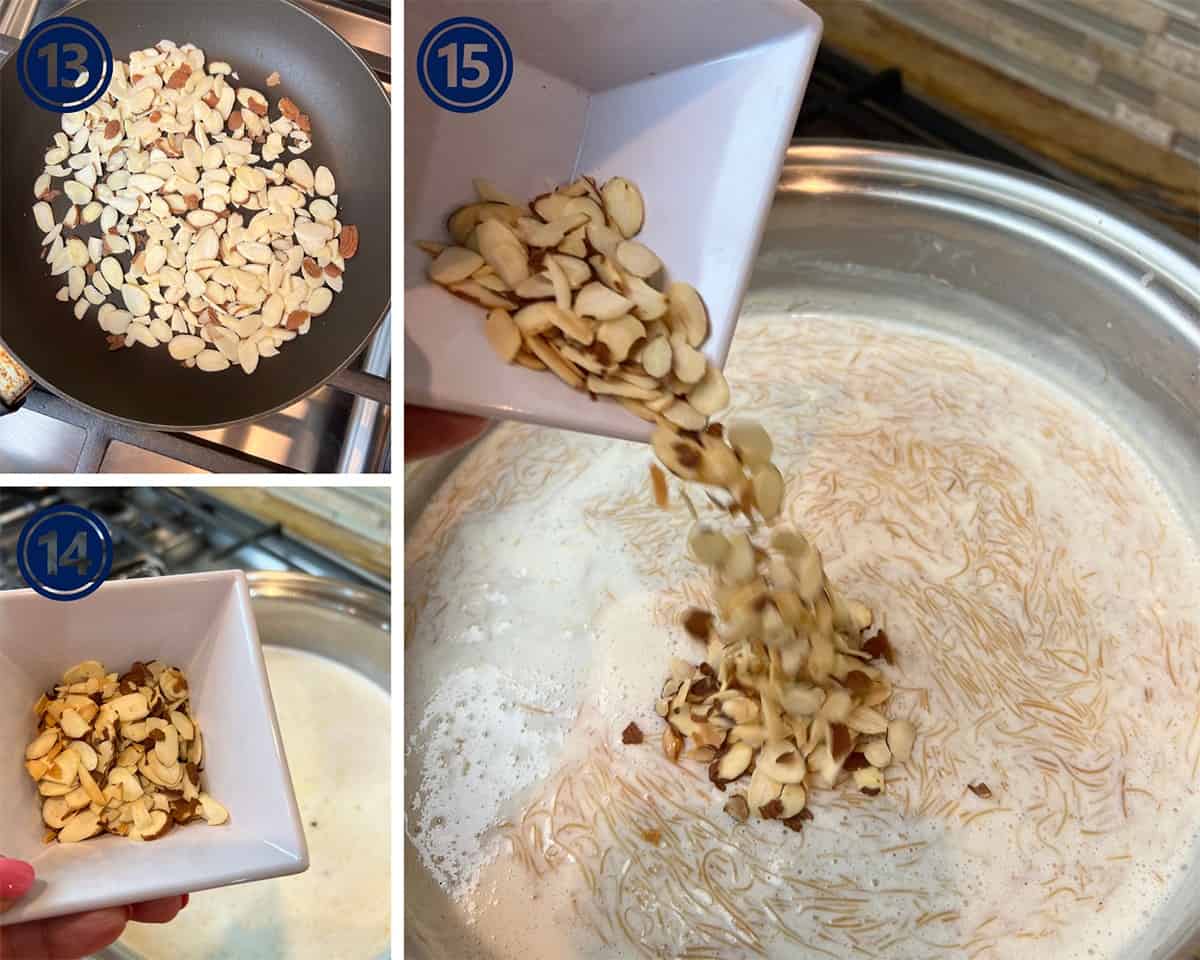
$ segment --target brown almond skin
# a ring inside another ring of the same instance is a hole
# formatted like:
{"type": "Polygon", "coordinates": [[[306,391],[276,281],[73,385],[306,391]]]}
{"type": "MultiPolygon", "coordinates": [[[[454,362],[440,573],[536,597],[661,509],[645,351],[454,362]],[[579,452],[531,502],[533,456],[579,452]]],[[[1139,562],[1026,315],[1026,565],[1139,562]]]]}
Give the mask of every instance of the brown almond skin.
{"type": "Polygon", "coordinates": [[[783,806],[782,802],[779,798],[775,798],[760,808],[760,814],[765,819],[777,819],[783,810],[783,806]]]}
{"type": "Polygon", "coordinates": [[[636,723],[631,722],[622,732],[622,743],[628,745],[642,744],[644,740],[642,732],[636,723]]]}
{"type": "Polygon", "coordinates": [[[851,773],[860,769],[864,769],[871,765],[863,753],[855,751],[849,754],[846,759],[843,766],[844,770],[851,773]]]}
{"type": "Polygon", "coordinates": [[[105,139],[111,139],[117,136],[122,131],[122,125],[121,121],[117,119],[113,119],[108,122],[105,128],[104,135],[105,139]]]}
{"type": "Polygon", "coordinates": [[[849,750],[851,746],[851,740],[848,729],[842,724],[834,723],[830,724],[831,740],[831,747],[832,753],[835,759],[843,757],[849,750]]]}
{"type": "Polygon", "coordinates": [[[357,227],[353,225],[344,225],[339,240],[339,254],[345,259],[351,259],[356,255],[359,245],[359,232],[357,227]]]}
{"type": "Polygon", "coordinates": [[[713,626],[713,616],[710,612],[695,608],[691,608],[683,615],[682,624],[687,633],[695,639],[707,641],[713,626]]]}
{"type": "Polygon", "coordinates": [[[166,85],[170,89],[180,89],[185,86],[192,73],[191,65],[185,63],[175,70],[168,79],[166,85]]]}
{"type": "Polygon", "coordinates": [[[304,322],[310,318],[310,314],[305,311],[293,311],[287,318],[285,326],[289,330],[297,330],[302,326],[304,322]]]}

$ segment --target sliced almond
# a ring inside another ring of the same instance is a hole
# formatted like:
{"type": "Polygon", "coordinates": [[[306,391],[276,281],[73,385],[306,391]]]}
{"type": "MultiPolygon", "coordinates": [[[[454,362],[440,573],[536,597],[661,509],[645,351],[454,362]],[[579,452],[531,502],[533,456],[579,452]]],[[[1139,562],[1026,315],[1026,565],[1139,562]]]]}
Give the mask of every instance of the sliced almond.
{"type": "Polygon", "coordinates": [[[579,197],[570,200],[564,207],[562,217],[569,217],[581,215],[587,217],[584,226],[588,222],[598,226],[604,226],[606,221],[604,211],[596,201],[589,197],[579,197]]]}
{"type": "Polygon", "coordinates": [[[642,323],[628,313],[615,319],[605,321],[597,327],[595,337],[597,342],[605,345],[609,351],[613,362],[620,363],[625,361],[633,344],[644,337],[645,329],[642,323]]]}
{"type": "MultiPolygon", "coordinates": [[[[58,732],[54,729],[50,729],[41,733],[25,750],[25,756],[27,760],[33,761],[45,756],[58,741],[58,732]]],[[[35,779],[40,779],[43,773],[39,773],[35,779]]]]}
{"type": "Polygon", "coordinates": [[[777,467],[769,463],[757,467],[752,474],[752,481],[755,503],[764,520],[770,523],[778,516],[782,505],[784,489],[783,477],[777,467]]]}
{"type": "Polygon", "coordinates": [[[648,342],[641,354],[641,364],[646,373],[655,378],[663,378],[671,371],[673,363],[673,355],[670,343],[665,336],[659,336],[648,342]]]}
{"type": "Polygon", "coordinates": [[[614,256],[618,247],[623,241],[622,236],[615,230],[603,224],[598,224],[590,221],[587,226],[586,235],[588,242],[594,250],[603,257],[610,258],[614,256]]]}
{"type": "Polygon", "coordinates": [[[624,240],[618,244],[613,255],[621,268],[636,277],[646,279],[653,276],[662,270],[663,264],[654,252],[640,242],[629,240],[624,240]]]}
{"type": "Polygon", "coordinates": [[[429,265],[429,276],[435,282],[447,286],[467,279],[484,264],[484,258],[478,254],[463,247],[451,246],[442,251],[429,265]]]}
{"type": "Polygon", "coordinates": [[[510,288],[515,288],[531,274],[523,245],[517,237],[505,224],[498,220],[488,220],[479,224],[476,231],[481,256],[496,272],[510,288]]]}
{"type": "Polygon", "coordinates": [[[644,200],[640,191],[632,182],[622,177],[614,177],[606,182],[600,191],[605,209],[614,226],[624,238],[629,239],[637,235],[643,227],[645,212],[644,200]]]}
{"type": "Polygon", "coordinates": [[[649,285],[643,280],[629,274],[623,274],[623,282],[626,296],[633,301],[633,311],[638,318],[644,321],[654,320],[663,317],[667,314],[668,302],[664,295],[649,285]]]}
{"type": "Polygon", "coordinates": [[[548,368],[565,383],[574,389],[583,389],[585,382],[584,378],[574,366],[567,361],[539,335],[525,336],[525,343],[532,353],[548,368]]]}
{"type": "Polygon", "coordinates": [[[722,372],[711,363],[707,363],[704,375],[687,393],[688,402],[701,414],[711,417],[727,407],[730,401],[730,393],[728,384],[722,372]]]}
{"type": "Polygon", "coordinates": [[[511,314],[501,308],[488,312],[485,321],[485,333],[490,344],[498,356],[507,364],[514,361],[522,345],[521,333],[511,314]]]}
{"type": "Polygon", "coordinates": [[[910,721],[900,719],[889,722],[887,729],[887,745],[891,752],[894,759],[900,762],[906,762],[910,759],[912,748],[915,738],[915,728],[910,721]]]}
{"type": "Polygon", "coordinates": [[[698,384],[704,376],[708,366],[707,361],[703,354],[691,347],[680,334],[673,334],[671,338],[672,361],[672,370],[677,378],[685,384],[698,384]]]}
{"type": "Polygon", "coordinates": [[[447,287],[450,292],[461,298],[488,309],[493,309],[497,308],[511,310],[516,309],[517,304],[507,297],[493,292],[474,280],[468,279],[447,287]]]}
{"type": "Polygon", "coordinates": [[[702,430],[707,423],[707,419],[684,401],[676,400],[663,412],[666,419],[682,429],[696,431],[702,430]]]}
{"type": "Polygon", "coordinates": [[[576,295],[574,305],[574,312],[579,315],[594,318],[599,321],[614,320],[627,314],[633,306],[633,302],[597,282],[593,282],[583,286],[576,295]]]}

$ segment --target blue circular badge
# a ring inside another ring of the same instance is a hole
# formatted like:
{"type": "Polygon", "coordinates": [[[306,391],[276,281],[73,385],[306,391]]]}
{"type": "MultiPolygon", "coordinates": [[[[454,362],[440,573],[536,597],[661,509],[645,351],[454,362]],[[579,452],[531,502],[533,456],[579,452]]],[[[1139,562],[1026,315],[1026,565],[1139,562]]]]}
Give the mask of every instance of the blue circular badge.
{"type": "Polygon", "coordinates": [[[59,505],[39,511],[25,525],[18,539],[17,558],[20,571],[28,585],[45,598],[62,601],[81,599],[94,592],[111,572],[113,560],[113,541],[105,524],[97,515],[85,509],[70,505],[59,505]]]}
{"type": "Polygon", "coordinates": [[[34,26],[21,44],[17,56],[17,70],[20,83],[27,96],[36,104],[44,109],[59,113],[81,112],[101,98],[109,85],[113,76],[114,58],[107,40],[97,28],[83,20],[71,17],[58,17],[46,20],[34,26]]]}
{"type": "Polygon", "coordinates": [[[447,110],[460,113],[472,113],[486,109],[502,97],[511,82],[514,66],[512,52],[506,39],[495,26],[479,18],[463,16],[446,20],[434,27],[423,39],[417,54],[417,73],[421,86],[432,101],[447,110]]]}

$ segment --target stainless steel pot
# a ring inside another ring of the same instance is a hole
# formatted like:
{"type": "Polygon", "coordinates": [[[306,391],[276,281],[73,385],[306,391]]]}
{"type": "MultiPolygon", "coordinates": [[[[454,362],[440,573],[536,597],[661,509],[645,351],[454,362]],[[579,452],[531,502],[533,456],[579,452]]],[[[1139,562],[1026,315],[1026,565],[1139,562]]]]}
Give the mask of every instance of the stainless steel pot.
{"type": "MultiPolygon", "coordinates": [[[[1200,469],[1200,249],[1131,211],[1002,168],[929,151],[845,142],[805,143],[790,148],[747,298],[785,309],[791,304],[908,324],[982,346],[1067,390],[1106,421],[1151,466],[1188,527],[1200,532],[1200,510],[1195,497],[1200,469]]],[[[1176,921],[1157,941],[1140,943],[1138,957],[1156,960],[1200,954],[1200,882],[1181,891],[1165,913],[1176,921]]],[[[406,469],[406,524],[410,523],[464,454],[460,451],[406,469]]],[[[426,957],[421,945],[409,940],[406,956],[426,957]]]]}
{"type": "MultiPolygon", "coordinates": [[[[390,649],[391,645],[390,600],[386,594],[326,578],[286,572],[257,571],[247,573],[257,627],[262,645],[288,647],[319,655],[339,662],[358,672],[386,691],[391,690],[390,649]]],[[[94,960],[165,960],[169,958],[146,958],[118,943],[100,953],[94,960]]],[[[350,960],[388,960],[390,950],[376,958],[346,958],[350,960]]],[[[331,950],[336,942],[335,930],[330,932],[331,950]]]]}

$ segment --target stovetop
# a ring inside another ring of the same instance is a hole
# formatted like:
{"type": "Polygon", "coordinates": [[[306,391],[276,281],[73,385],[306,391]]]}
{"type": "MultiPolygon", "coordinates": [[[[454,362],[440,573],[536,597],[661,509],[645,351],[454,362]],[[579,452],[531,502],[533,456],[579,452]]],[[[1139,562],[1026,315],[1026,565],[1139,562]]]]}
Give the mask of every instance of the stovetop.
{"type": "MultiPolygon", "coordinates": [[[[15,547],[25,520],[39,509],[65,503],[88,508],[103,519],[112,536],[114,545],[113,580],[226,569],[289,571],[310,574],[390,592],[389,578],[359,565],[332,550],[305,539],[280,524],[264,522],[201,488],[140,487],[34,488],[0,488],[0,590],[26,587],[16,564],[15,547]]],[[[390,526],[389,491],[362,487],[336,491],[337,503],[329,503],[318,488],[294,488],[297,505],[310,513],[319,509],[349,536],[385,542],[390,526]]]]}
{"type": "Polygon", "coordinates": [[[1006,165],[1026,173],[1054,180],[1064,185],[1106,200],[1122,199],[1108,189],[1011,140],[950,111],[935,106],[905,88],[902,71],[894,68],[875,72],[823,45],[819,50],[794,133],[796,140],[843,138],[927,147],[959,153],[981,160],[1006,165]]]}
{"type": "MultiPolygon", "coordinates": [[[[132,427],[92,413],[36,387],[16,412],[0,417],[0,472],[162,473],[324,472],[369,473],[390,471],[390,401],[391,327],[390,312],[366,350],[329,384],[287,409],[247,424],[198,433],[165,433],[132,427]]],[[[385,0],[297,0],[352,44],[390,92],[390,3],[385,0]]],[[[10,0],[10,4],[30,7],[35,22],[58,13],[69,0],[10,0]]]]}

